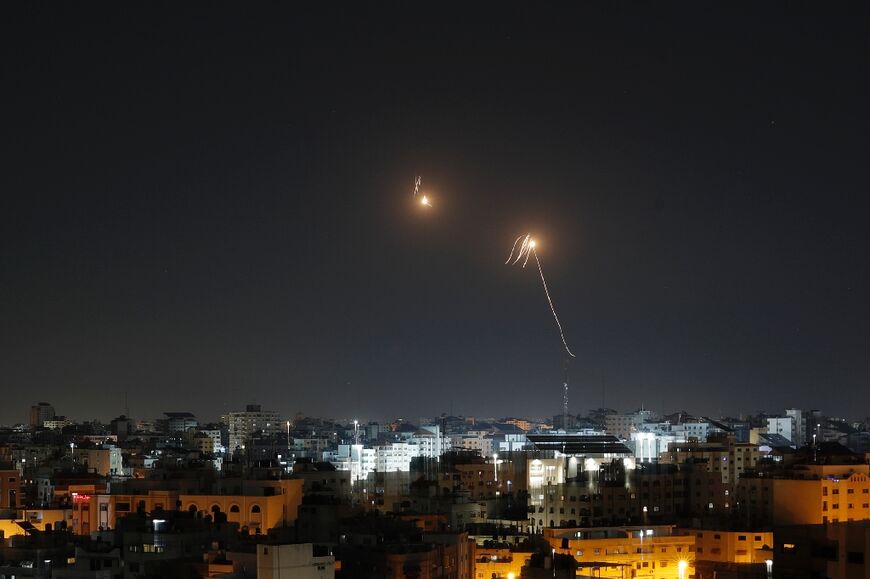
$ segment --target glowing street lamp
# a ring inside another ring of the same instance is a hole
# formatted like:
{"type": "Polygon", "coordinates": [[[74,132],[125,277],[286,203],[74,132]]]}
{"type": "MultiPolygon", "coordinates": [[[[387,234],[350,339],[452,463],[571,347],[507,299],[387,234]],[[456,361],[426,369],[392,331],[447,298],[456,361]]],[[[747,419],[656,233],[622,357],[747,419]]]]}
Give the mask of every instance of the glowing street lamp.
{"type": "Polygon", "coordinates": [[[688,566],[688,562],[685,560],[680,560],[678,563],[679,579],[685,579],[686,570],[688,566]]]}

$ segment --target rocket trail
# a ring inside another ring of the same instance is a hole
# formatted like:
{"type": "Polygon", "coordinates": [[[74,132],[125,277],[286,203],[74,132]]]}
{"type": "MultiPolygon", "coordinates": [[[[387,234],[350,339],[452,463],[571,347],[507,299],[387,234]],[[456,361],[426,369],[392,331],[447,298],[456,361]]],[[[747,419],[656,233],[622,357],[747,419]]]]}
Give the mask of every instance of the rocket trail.
{"type": "Polygon", "coordinates": [[[562,343],[567,354],[572,357],[576,357],[570,349],[567,343],[563,329],[559,319],[549,291],[540,260],[536,251],[536,243],[529,233],[524,236],[522,234],[516,239],[512,247],[511,251],[505,264],[514,265],[518,263],[522,260],[524,269],[531,256],[534,256],[535,262],[537,266],[544,291],[552,314],[561,338],[562,343]]]}

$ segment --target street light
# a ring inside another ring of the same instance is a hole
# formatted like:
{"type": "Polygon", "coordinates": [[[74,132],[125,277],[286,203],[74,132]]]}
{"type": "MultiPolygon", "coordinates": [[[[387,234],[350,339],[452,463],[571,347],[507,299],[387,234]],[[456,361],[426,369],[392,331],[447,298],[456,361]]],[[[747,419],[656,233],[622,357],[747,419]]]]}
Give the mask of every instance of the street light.
{"type": "Polygon", "coordinates": [[[685,560],[680,560],[678,563],[679,579],[685,579],[685,573],[688,566],[688,562],[685,560]]]}

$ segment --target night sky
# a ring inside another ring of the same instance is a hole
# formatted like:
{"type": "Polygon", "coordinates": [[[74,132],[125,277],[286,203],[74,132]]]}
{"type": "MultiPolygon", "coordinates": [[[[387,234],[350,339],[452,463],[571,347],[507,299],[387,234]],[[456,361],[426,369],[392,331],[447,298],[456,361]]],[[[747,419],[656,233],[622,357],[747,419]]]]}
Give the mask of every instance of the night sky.
{"type": "Polygon", "coordinates": [[[281,13],[250,5],[27,4],[2,16],[2,164],[0,190],[0,423],[24,422],[30,404],[45,400],[73,419],[111,418],[123,412],[125,391],[134,418],[187,409],[208,420],[253,402],[284,413],[371,418],[432,416],[438,414],[551,416],[561,410],[562,347],[535,270],[503,265],[515,236],[532,231],[570,345],[577,355],[570,368],[572,412],[602,406],[734,415],[797,406],[855,419],[870,414],[870,337],[868,195],[870,38],[866,5],[837,3],[655,3],[587,3],[582,11],[568,12],[547,4],[329,3],[328,8],[286,2],[281,13]],[[417,173],[436,206],[424,211],[410,198],[417,173]]]}

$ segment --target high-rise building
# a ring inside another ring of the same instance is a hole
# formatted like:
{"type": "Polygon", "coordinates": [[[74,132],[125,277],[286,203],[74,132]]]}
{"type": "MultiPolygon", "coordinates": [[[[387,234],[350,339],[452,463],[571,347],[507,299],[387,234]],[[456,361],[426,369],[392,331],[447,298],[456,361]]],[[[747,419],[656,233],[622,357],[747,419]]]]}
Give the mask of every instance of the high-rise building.
{"type": "Polygon", "coordinates": [[[38,404],[31,406],[29,420],[29,425],[33,428],[43,427],[45,421],[49,421],[55,419],[55,409],[51,404],[44,402],[39,402],[38,404]]]}
{"type": "Polygon", "coordinates": [[[793,443],[797,448],[801,448],[807,444],[806,433],[806,429],[805,412],[799,409],[786,409],[786,416],[791,417],[793,421],[793,436],[791,439],[793,443]]]}
{"type": "Polygon", "coordinates": [[[262,410],[260,405],[247,405],[244,411],[231,412],[224,417],[229,433],[229,446],[228,451],[231,453],[243,447],[253,435],[275,435],[283,432],[283,424],[277,411],[262,410]]]}

